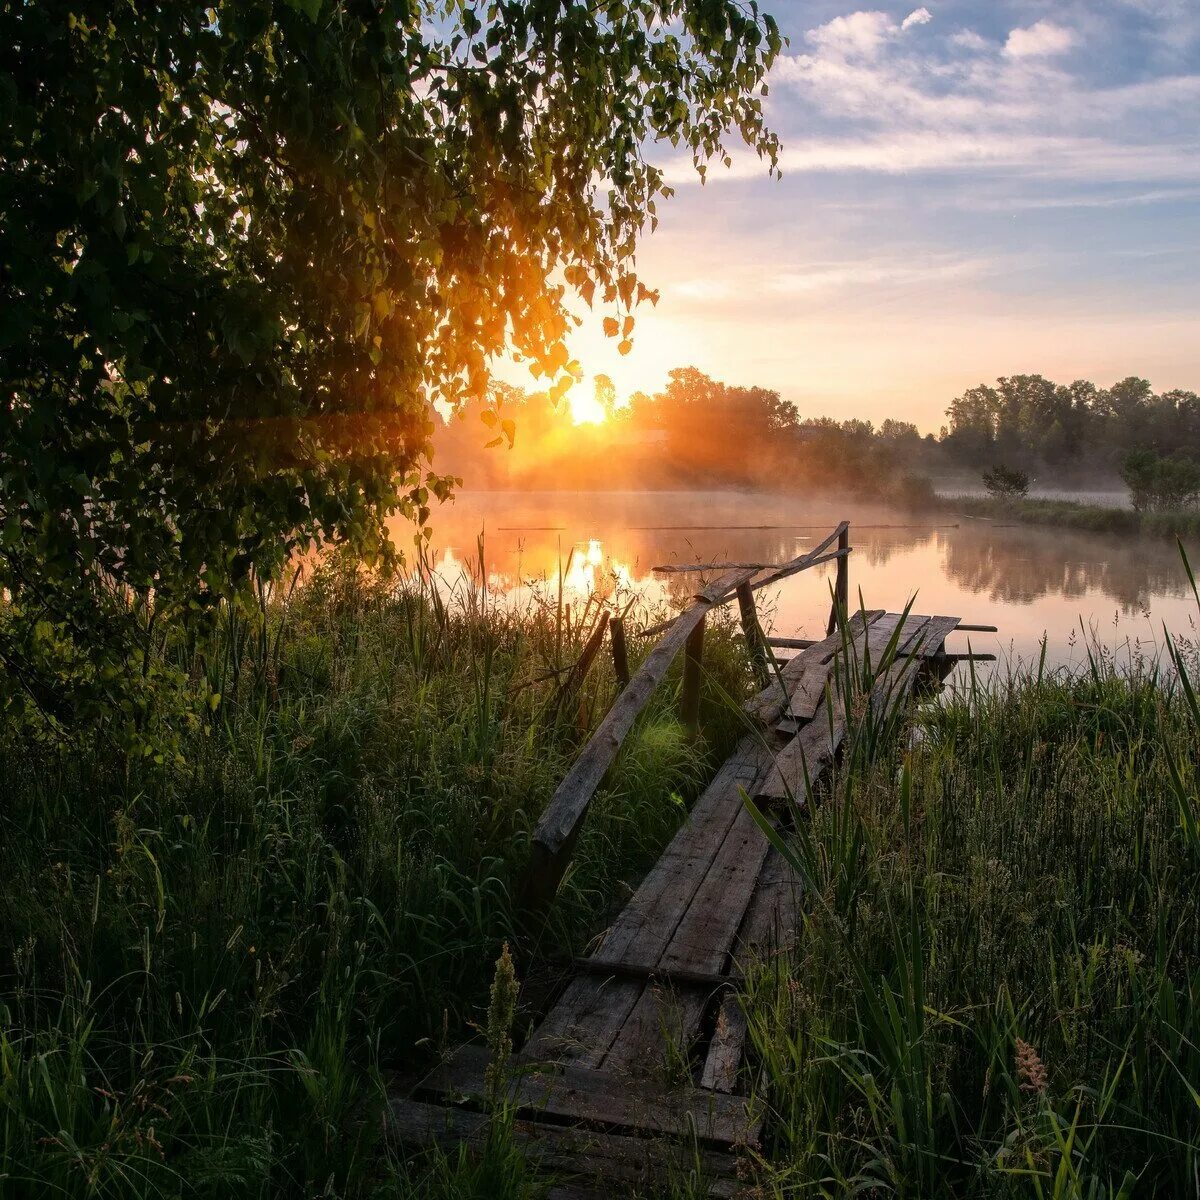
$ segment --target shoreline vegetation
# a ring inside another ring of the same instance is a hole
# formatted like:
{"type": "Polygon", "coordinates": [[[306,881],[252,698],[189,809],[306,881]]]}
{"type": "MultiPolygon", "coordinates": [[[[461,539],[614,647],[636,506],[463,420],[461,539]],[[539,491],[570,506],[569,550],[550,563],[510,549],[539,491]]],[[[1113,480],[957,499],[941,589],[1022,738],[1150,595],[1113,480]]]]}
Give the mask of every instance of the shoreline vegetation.
{"type": "MultiPolygon", "coordinates": [[[[538,938],[524,933],[512,902],[534,820],[616,688],[603,656],[575,696],[561,686],[597,615],[550,603],[511,612],[468,584],[447,595],[427,583],[394,588],[332,564],[290,595],[266,600],[258,621],[227,622],[205,642],[168,645],[176,666],[204,675],[221,701],[175,763],[124,760],[101,743],[41,747],[0,736],[8,798],[0,816],[0,938],[15,950],[0,997],[0,1198],[43,1192],[72,1197],[411,1197],[531,1200],[541,1192],[498,1110],[482,1151],[410,1153],[387,1138],[385,1089],[486,1025],[493,966],[506,942],[522,986],[510,1036],[517,1045],[558,984],[562,959],[585,950],[661,850],[740,728],[735,704],[753,688],[735,624],[714,620],[706,639],[702,742],[692,742],[677,722],[670,682],[645,713],[593,806],[567,879],[538,938]]],[[[765,1198],[820,1179],[832,1190],[875,1188],[920,1196],[1184,1194],[1200,1164],[1200,807],[1197,786],[1196,646],[1177,644],[1178,663],[1116,663],[1097,647],[1082,674],[1011,673],[916,711],[913,739],[886,746],[862,725],[812,821],[788,848],[809,892],[801,936],[752,972],[744,999],[770,1115],[761,1147],[746,1148],[744,1173],[765,1198]]],[[[682,1177],[649,1196],[700,1197],[702,1180],[682,1177]]]]}
{"type": "Polygon", "coordinates": [[[1010,500],[999,500],[984,496],[937,496],[936,505],[939,511],[961,513],[969,517],[993,522],[999,525],[1013,522],[1091,532],[1192,539],[1200,536],[1200,510],[1145,512],[1077,501],[1032,497],[1010,500]]]}

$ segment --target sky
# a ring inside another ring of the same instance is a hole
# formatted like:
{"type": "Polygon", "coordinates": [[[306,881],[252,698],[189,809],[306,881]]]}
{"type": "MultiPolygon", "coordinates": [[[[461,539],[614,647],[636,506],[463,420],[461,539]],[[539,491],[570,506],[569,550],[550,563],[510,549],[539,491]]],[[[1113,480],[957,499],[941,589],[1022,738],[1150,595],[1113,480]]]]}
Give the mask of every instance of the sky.
{"type": "Polygon", "coordinates": [[[640,309],[634,349],[623,359],[599,333],[599,312],[578,332],[572,347],[586,373],[611,373],[620,392],[657,389],[672,366],[693,365],[726,382],[776,388],[806,415],[913,419],[923,431],[937,431],[954,395],[999,375],[1037,372],[1064,383],[1082,377],[1105,385],[1132,373],[1148,378],[1158,391],[1200,383],[1200,0],[1058,0],[945,0],[855,9],[850,3],[766,2],[790,42],[770,73],[767,118],[784,143],[778,181],[753,154],[735,152],[731,170],[712,164],[705,186],[669,147],[650,151],[678,190],[638,253],[641,275],[663,295],[657,309],[640,309]]]}

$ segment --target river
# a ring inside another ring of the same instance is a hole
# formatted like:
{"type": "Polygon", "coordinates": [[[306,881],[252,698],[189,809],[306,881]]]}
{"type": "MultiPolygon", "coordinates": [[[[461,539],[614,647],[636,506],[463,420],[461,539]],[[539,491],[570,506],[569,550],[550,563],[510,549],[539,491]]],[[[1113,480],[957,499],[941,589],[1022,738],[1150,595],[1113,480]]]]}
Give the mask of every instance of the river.
{"type": "MultiPolygon", "coordinates": [[[[850,583],[852,603],[897,611],[913,596],[915,612],[957,615],[965,622],[997,625],[998,634],[970,634],[973,650],[997,654],[999,671],[1018,661],[1037,662],[1044,637],[1048,667],[1086,663],[1085,641],[1092,640],[1120,659],[1152,656],[1161,645],[1163,625],[1190,643],[1196,640],[1198,613],[1178,551],[1172,541],[990,522],[950,512],[929,516],[829,500],[772,494],[720,492],[465,492],[433,512],[432,556],[437,578],[449,590],[478,575],[480,538],[489,593],[508,604],[557,604],[559,595],[576,609],[594,594],[622,605],[630,600],[652,613],[667,613],[684,604],[696,575],[656,576],[651,569],[658,564],[733,561],[784,562],[816,544],[841,520],[850,520],[850,583]]],[[[759,594],[765,624],[778,636],[823,637],[834,568],[832,564],[800,574],[759,594]]],[[[955,634],[948,648],[965,651],[969,635],[955,634]]],[[[1200,545],[1191,560],[1200,567],[1200,545]]]]}

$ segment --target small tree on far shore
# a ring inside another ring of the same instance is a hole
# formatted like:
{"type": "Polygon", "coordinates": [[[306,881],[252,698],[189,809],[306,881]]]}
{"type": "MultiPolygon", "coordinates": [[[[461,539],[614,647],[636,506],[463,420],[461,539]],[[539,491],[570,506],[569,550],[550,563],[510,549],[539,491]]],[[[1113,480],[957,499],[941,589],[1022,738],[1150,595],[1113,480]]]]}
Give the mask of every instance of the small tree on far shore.
{"type": "Polygon", "coordinates": [[[998,500],[1010,501],[1025,498],[1030,485],[1030,478],[1025,471],[1000,464],[982,473],[982,480],[986,489],[991,497],[998,500]]]}

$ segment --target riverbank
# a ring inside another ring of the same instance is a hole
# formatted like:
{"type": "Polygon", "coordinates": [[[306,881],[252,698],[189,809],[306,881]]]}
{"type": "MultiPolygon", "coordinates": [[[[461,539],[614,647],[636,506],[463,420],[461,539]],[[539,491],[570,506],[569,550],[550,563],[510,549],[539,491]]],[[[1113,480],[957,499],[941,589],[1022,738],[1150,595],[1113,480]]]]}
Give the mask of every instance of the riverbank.
{"type": "Polygon", "coordinates": [[[1200,511],[1153,513],[1073,501],[1032,498],[1004,501],[972,496],[940,496],[937,500],[938,511],[960,513],[970,518],[985,520],[998,524],[1017,523],[1071,529],[1089,532],[1126,534],[1185,539],[1200,539],[1200,511]]]}
{"type": "MultiPolygon", "coordinates": [[[[616,688],[604,655],[573,697],[562,686],[590,628],[589,612],[552,604],[498,608],[470,589],[392,591],[331,571],[269,609],[266,628],[228,627],[200,647],[173,647],[180,664],[207,674],[223,701],[176,766],[116,762],[103,745],[35,749],[0,736],[0,767],[9,793],[0,816],[0,1198],[42,1192],[81,1197],[534,1197],[533,1185],[499,1118],[483,1157],[406,1156],[382,1131],[385,1086],[484,1024],[494,961],[508,940],[522,985],[516,1041],[548,999],[562,958],[582,951],[657,856],[738,729],[731,703],[752,688],[735,627],[714,620],[705,643],[704,743],[690,742],[676,721],[671,685],[660,689],[591,810],[567,880],[536,943],[522,935],[512,902],[533,821],[616,688]]],[[[911,748],[851,756],[794,855],[813,886],[803,938],[757,973],[745,1003],[774,1114],[745,1167],[770,1197],[824,1179],[832,1189],[878,1185],[921,1195],[995,1194],[1059,1172],[1072,1196],[1131,1171],[1152,1192],[1176,1192],[1194,1168],[1198,1110],[1186,1084],[1200,1073],[1200,847],[1194,829],[1197,717],[1179,690],[1121,676],[1100,659],[1085,679],[1019,677],[923,713],[911,748]]],[[[676,1197],[699,1195],[697,1180],[679,1179],[676,1197]]]]}

